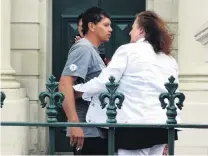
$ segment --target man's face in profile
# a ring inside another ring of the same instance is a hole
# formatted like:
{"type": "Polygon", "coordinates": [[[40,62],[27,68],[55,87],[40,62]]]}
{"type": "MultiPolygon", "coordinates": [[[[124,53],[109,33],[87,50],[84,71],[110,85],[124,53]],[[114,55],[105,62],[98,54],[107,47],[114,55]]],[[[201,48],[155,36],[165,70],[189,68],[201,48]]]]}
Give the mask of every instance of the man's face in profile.
{"type": "Polygon", "coordinates": [[[99,39],[103,42],[108,42],[110,39],[112,31],[111,24],[111,22],[109,18],[105,17],[104,16],[101,20],[101,21],[96,24],[95,23],[95,27],[94,30],[99,39]]]}

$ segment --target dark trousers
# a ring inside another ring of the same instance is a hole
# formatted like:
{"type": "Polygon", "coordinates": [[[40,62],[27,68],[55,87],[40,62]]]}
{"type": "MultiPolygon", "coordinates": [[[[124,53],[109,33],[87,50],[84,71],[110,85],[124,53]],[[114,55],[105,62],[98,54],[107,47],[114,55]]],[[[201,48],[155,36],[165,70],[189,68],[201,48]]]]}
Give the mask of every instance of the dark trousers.
{"type": "MultiPolygon", "coordinates": [[[[168,130],[164,128],[116,128],[115,138],[116,142],[116,149],[136,150],[139,149],[149,148],[155,145],[163,144],[167,144],[168,142],[168,130]]],[[[175,140],[178,140],[177,130],[175,130],[175,140]]]]}
{"type": "Polygon", "coordinates": [[[103,139],[99,137],[93,137],[89,138],[85,138],[84,140],[84,144],[82,150],[77,151],[75,146],[73,149],[74,155],[106,155],[108,154],[108,150],[107,139],[103,139]]]}

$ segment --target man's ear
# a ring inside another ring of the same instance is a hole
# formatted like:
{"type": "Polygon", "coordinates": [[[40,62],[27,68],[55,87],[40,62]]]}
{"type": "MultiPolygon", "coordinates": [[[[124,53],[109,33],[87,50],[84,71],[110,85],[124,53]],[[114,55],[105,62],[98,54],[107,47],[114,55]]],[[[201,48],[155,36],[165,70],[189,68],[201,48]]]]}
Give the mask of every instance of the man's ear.
{"type": "Polygon", "coordinates": [[[91,22],[89,22],[88,25],[89,30],[93,32],[95,31],[95,24],[91,22]]]}

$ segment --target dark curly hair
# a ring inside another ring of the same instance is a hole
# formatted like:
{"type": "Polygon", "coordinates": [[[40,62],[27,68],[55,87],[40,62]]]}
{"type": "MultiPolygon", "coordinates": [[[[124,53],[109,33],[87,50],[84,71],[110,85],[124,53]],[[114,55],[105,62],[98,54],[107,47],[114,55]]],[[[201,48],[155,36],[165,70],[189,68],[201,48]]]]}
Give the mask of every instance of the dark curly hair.
{"type": "Polygon", "coordinates": [[[166,23],[154,12],[152,11],[144,11],[136,15],[137,20],[139,27],[141,27],[144,29],[145,33],[145,38],[153,47],[156,53],[162,52],[168,55],[171,51],[173,39],[173,35],[169,30],[166,23]]]}
{"type": "Polygon", "coordinates": [[[110,19],[110,17],[105,11],[98,7],[92,7],[88,9],[84,12],[82,19],[82,24],[83,22],[82,27],[83,29],[82,30],[84,35],[86,35],[89,29],[88,27],[88,23],[92,22],[92,23],[96,24],[100,22],[104,17],[106,17],[110,19]]]}

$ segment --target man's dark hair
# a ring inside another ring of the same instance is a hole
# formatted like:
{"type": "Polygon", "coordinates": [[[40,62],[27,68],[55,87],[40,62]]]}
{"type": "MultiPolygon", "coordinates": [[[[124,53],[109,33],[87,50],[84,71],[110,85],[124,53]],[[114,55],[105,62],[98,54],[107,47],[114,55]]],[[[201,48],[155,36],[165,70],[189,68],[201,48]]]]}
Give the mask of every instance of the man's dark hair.
{"type": "Polygon", "coordinates": [[[84,35],[86,35],[88,31],[89,27],[88,29],[88,23],[92,22],[92,23],[96,24],[100,22],[102,18],[103,19],[105,17],[109,18],[110,20],[110,17],[105,11],[100,8],[96,7],[92,7],[88,9],[84,12],[84,14],[82,20],[83,24],[82,25],[83,29],[82,30],[84,35]]]}
{"type": "Polygon", "coordinates": [[[77,21],[77,26],[79,23],[81,19],[82,21],[83,15],[83,13],[82,13],[78,16],[77,21]]]}

